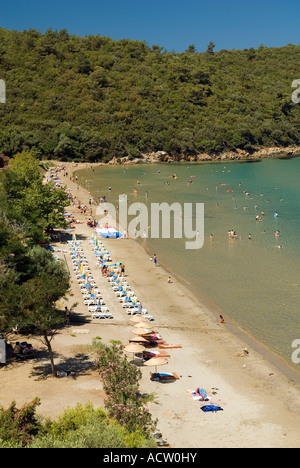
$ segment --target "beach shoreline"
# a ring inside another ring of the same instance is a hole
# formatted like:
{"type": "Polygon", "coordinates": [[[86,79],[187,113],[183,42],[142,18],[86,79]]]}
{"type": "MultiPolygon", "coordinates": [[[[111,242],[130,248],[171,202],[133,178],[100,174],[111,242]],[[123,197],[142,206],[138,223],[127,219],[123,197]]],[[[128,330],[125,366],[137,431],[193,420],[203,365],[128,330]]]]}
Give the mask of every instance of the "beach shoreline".
{"type": "MultiPolygon", "coordinates": [[[[126,278],[143,305],[154,318],[152,325],[169,344],[180,344],[181,348],[170,350],[169,364],[159,369],[165,372],[176,372],[180,379],[170,384],[150,381],[149,368],[141,366],[142,376],[140,387],[142,393],[154,393],[156,399],[147,406],[153,417],[158,419],[158,428],[172,448],[296,448],[300,446],[300,388],[296,381],[283,374],[280,370],[253,346],[248,345],[236,331],[232,332],[230,322],[221,325],[218,320],[218,313],[200,301],[181,279],[172,275],[172,283],[168,283],[169,271],[162,265],[155,267],[143,245],[131,238],[125,239],[102,239],[113,260],[124,262],[126,278]],[[192,399],[192,391],[199,387],[206,389],[212,394],[209,403],[219,406],[223,409],[216,414],[202,412],[200,402],[192,399]],[[250,354],[243,352],[246,345],[250,354]]],[[[55,254],[66,262],[71,273],[71,295],[66,303],[69,307],[75,302],[74,316],[83,317],[84,321],[75,319],[56,336],[53,344],[58,368],[71,364],[80,365],[80,350],[90,345],[93,338],[99,337],[107,344],[112,340],[119,340],[125,345],[132,336],[130,318],[120,304],[106,279],[102,275],[91,247],[90,240],[95,231],[86,225],[90,214],[83,215],[72,206],[67,208],[78,220],[73,231],[81,242],[105,301],[113,315],[114,320],[92,320],[82,299],[82,295],[75,277],[66,241],[54,245],[55,254]]],[[[0,394],[2,405],[7,407],[14,399],[19,406],[37,396],[41,397],[42,403],[38,410],[39,414],[55,418],[61,414],[64,408],[90,402],[96,407],[103,406],[104,394],[100,380],[89,359],[83,358],[82,371],[76,379],[54,379],[43,374],[48,359],[43,358],[2,369],[0,394]]],[[[61,184],[67,186],[72,194],[88,207],[91,194],[87,191],[69,177],[79,169],[95,167],[85,163],[81,164],[64,163],[54,161],[55,165],[67,167],[68,177],[60,171],[61,184]]]]}
{"type": "MultiPolygon", "coordinates": [[[[223,310],[217,309],[216,305],[211,302],[210,298],[206,296],[199,290],[196,291],[194,286],[193,286],[177,273],[168,269],[167,265],[162,264],[166,274],[176,278],[178,283],[179,283],[185,288],[186,292],[193,296],[193,300],[204,305],[213,320],[218,320],[220,315],[226,315],[226,324],[228,331],[239,338],[244,343],[244,347],[250,347],[273,365],[290,380],[294,382],[295,384],[300,385],[300,370],[298,371],[294,366],[290,365],[281,357],[254,337],[249,331],[244,329],[224,312],[223,310]]],[[[93,166],[86,163],[77,163],[73,168],[74,175],[79,170],[96,167],[103,164],[95,163],[93,166]]],[[[138,243],[149,257],[153,255],[145,244],[137,239],[133,239],[134,242],[138,243]]],[[[107,219],[109,225],[114,225],[115,222],[108,214],[107,219]]],[[[114,226],[119,229],[122,234],[123,230],[123,226],[114,226]]],[[[88,190],[83,187],[81,185],[81,190],[88,190]]],[[[54,162],[58,165],[63,163],[54,162]]]]}
{"type": "MultiPolygon", "coordinates": [[[[214,362],[219,370],[226,368],[223,355],[227,355],[229,363],[232,358],[233,348],[238,352],[235,356],[240,361],[253,359],[254,365],[251,376],[257,383],[252,382],[252,386],[269,387],[273,376],[276,375],[278,398],[283,389],[288,387],[290,392],[294,393],[297,408],[300,401],[299,386],[300,382],[298,373],[294,369],[287,366],[284,361],[248,334],[237,325],[228,320],[225,326],[219,324],[218,319],[219,312],[215,310],[208,304],[201,303],[191,287],[180,278],[174,278],[174,283],[181,292],[180,296],[187,296],[193,305],[189,311],[191,317],[184,316],[190,327],[184,327],[187,336],[196,333],[193,327],[193,320],[203,324],[198,330],[199,336],[213,335],[206,342],[204,355],[213,354],[215,358],[214,362]],[[222,349],[213,350],[215,342],[213,336],[220,334],[219,338],[225,346],[229,346],[230,351],[222,349]],[[251,358],[243,356],[243,349],[248,346],[250,350],[251,358]],[[222,361],[221,368],[218,361],[222,361]],[[219,354],[221,358],[215,357],[219,354]]],[[[109,240],[109,248],[114,258],[121,259],[129,265],[130,276],[138,292],[143,286],[139,280],[141,271],[133,257],[142,258],[148,263],[150,253],[140,243],[133,239],[125,240],[109,240]],[[133,271],[138,271],[137,275],[133,275],[133,271]],[[131,254],[126,253],[127,249],[131,254]]],[[[174,309],[171,314],[164,316],[165,323],[172,322],[181,315],[175,314],[174,309]]],[[[161,266],[159,274],[163,273],[165,282],[170,273],[165,267],[161,266]]],[[[73,173],[88,166],[80,164],[73,168],[73,173]]],[[[241,372],[248,367],[248,363],[242,365],[238,372],[241,372]]],[[[150,314],[157,305],[153,303],[149,309],[150,314]]],[[[151,302],[149,294],[143,303],[151,302]]],[[[175,332],[175,328],[169,325],[168,329],[175,332]]],[[[270,387],[274,393],[274,381],[270,387]]],[[[86,196],[91,194],[81,187],[82,190],[86,192],[86,196]]],[[[233,372],[234,380],[238,377],[233,372]]],[[[232,372],[227,369],[231,377],[232,372]]],[[[157,274],[157,270],[151,273],[157,274]]],[[[292,413],[294,418],[294,410],[292,413]]]]}

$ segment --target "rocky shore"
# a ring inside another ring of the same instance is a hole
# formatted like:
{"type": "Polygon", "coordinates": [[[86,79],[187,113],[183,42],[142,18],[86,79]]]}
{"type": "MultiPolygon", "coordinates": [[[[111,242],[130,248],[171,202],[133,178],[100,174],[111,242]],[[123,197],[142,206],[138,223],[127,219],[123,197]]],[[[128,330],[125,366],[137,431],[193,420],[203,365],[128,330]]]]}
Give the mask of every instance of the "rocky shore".
{"type": "MultiPolygon", "coordinates": [[[[288,147],[269,147],[257,149],[256,151],[251,153],[244,150],[238,149],[235,151],[229,151],[218,153],[209,154],[207,153],[200,153],[196,155],[189,155],[185,154],[177,155],[171,155],[164,151],[150,152],[151,153],[141,154],[139,158],[119,157],[113,157],[108,163],[98,162],[97,165],[137,164],[154,163],[190,162],[238,161],[257,161],[266,158],[284,158],[288,159],[293,157],[300,156],[300,146],[290,146],[288,147]]],[[[9,158],[2,154],[0,157],[0,170],[7,167],[8,165],[9,158]]],[[[86,164],[91,165],[87,161],[86,164]]]]}
{"type": "Polygon", "coordinates": [[[300,146],[291,146],[289,147],[271,147],[261,148],[256,151],[251,153],[244,150],[238,149],[235,151],[229,151],[218,153],[209,154],[207,153],[202,153],[195,155],[189,155],[183,154],[175,156],[171,155],[164,151],[160,151],[143,154],[139,158],[129,159],[128,157],[114,158],[108,164],[116,164],[161,163],[159,162],[168,163],[185,161],[190,162],[196,162],[229,161],[243,161],[241,160],[252,161],[268,158],[288,158],[295,157],[300,155],[300,146]]]}

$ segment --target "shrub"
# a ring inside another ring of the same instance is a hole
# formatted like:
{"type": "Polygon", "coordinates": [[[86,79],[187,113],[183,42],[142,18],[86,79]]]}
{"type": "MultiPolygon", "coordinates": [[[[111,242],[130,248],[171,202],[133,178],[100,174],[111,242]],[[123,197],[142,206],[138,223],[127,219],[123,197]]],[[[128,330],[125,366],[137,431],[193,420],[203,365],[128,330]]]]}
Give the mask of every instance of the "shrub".
{"type": "Polygon", "coordinates": [[[151,415],[145,406],[145,402],[141,397],[139,391],[139,381],[142,375],[140,369],[131,365],[123,355],[122,346],[114,344],[107,346],[95,342],[93,347],[97,348],[97,358],[96,365],[100,372],[100,376],[107,396],[105,402],[105,406],[108,411],[109,416],[113,418],[130,432],[139,430],[147,436],[153,428],[157,421],[152,421],[151,415]]]}
{"type": "Polygon", "coordinates": [[[0,448],[121,448],[152,448],[156,447],[154,439],[146,439],[144,434],[140,431],[130,432],[124,427],[117,423],[114,419],[110,419],[106,411],[102,408],[94,409],[91,403],[84,406],[78,404],[73,408],[67,408],[57,421],[52,421],[48,418],[44,423],[35,416],[35,404],[38,400],[27,405],[21,410],[17,410],[14,401],[8,410],[0,409],[0,448]]]}
{"type": "Polygon", "coordinates": [[[16,403],[14,400],[7,410],[1,407],[0,408],[0,446],[25,446],[30,443],[33,437],[41,431],[42,425],[40,420],[36,414],[36,407],[40,404],[40,400],[37,398],[30,403],[25,405],[20,409],[16,409],[16,403]]]}

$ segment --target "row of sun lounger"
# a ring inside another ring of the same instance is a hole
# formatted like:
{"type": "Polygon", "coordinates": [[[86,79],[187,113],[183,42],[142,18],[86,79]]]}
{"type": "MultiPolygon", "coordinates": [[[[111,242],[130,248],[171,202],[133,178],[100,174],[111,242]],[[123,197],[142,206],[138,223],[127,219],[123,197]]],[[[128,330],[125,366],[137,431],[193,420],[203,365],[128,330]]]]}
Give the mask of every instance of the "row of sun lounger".
{"type": "Polygon", "coordinates": [[[114,318],[105,304],[105,302],[91,272],[90,267],[82,249],[80,241],[76,240],[74,235],[72,241],[69,241],[69,248],[75,274],[83,296],[84,303],[88,308],[89,311],[94,319],[99,319],[114,318]]]}
{"type": "Polygon", "coordinates": [[[120,263],[116,263],[112,261],[106,248],[101,240],[97,239],[96,235],[92,237],[90,242],[94,252],[98,260],[98,264],[101,268],[105,267],[107,279],[120,302],[123,308],[125,308],[128,315],[142,315],[150,321],[154,320],[152,315],[148,314],[147,309],[142,308],[142,304],[138,299],[125,278],[121,272],[120,263]]]}
{"type": "MultiPolygon", "coordinates": [[[[108,251],[102,241],[97,239],[96,235],[91,238],[90,243],[94,253],[97,258],[99,267],[106,267],[106,273],[107,279],[120,302],[123,308],[126,309],[126,313],[131,316],[140,316],[148,319],[149,323],[146,320],[145,325],[149,330],[145,335],[138,336],[128,341],[138,343],[139,339],[146,349],[143,353],[143,359],[151,359],[157,357],[165,358],[170,357],[169,348],[181,348],[181,345],[174,345],[166,343],[160,335],[160,334],[152,329],[150,322],[154,320],[153,316],[148,313],[147,309],[143,308],[141,303],[123,275],[121,274],[120,263],[113,262],[108,251]],[[158,350],[151,350],[147,349],[149,346],[158,350]]],[[[179,376],[174,372],[170,373],[150,372],[150,379],[154,381],[166,382],[178,380],[179,376]]]]}

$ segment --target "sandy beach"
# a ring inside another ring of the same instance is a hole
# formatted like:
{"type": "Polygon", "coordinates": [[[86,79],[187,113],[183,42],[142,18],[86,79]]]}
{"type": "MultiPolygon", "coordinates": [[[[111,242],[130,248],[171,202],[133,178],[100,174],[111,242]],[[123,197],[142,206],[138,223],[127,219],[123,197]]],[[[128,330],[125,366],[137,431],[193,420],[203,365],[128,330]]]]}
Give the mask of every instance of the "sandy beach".
{"type": "MultiPolygon", "coordinates": [[[[169,273],[161,266],[155,267],[148,254],[139,243],[132,239],[103,239],[114,261],[124,262],[127,281],[143,305],[154,318],[153,326],[167,342],[182,345],[180,349],[170,349],[169,363],[160,369],[164,372],[176,372],[180,379],[168,384],[150,381],[150,368],[141,365],[142,374],[141,391],[145,393],[155,393],[155,402],[149,404],[149,409],[154,418],[158,418],[158,427],[164,438],[173,448],[200,448],[204,447],[237,448],[295,448],[300,446],[300,386],[283,373],[263,355],[244,342],[239,334],[226,324],[220,324],[215,314],[196,299],[189,290],[175,278],[168,284],[169,273]],[[219,406],[224,410],[216,413],[203,413],[200,402],[192,399],[190,392],[201,386],[213,394],[210,403],[219,406]],[[248,356],[243,351],[246,346],[250,349],[248,356]]],[[[81,403],[92,402],[95,407],[102,406],[104,395],[99,377],[93,366],[92,358],[86,348],[94,337],[101,337],[102,341],[119,340],[125,345],[132,336],[132,324],[107,280],[102,275],[90,242],[93,231],[87,224],[88,215],[81,214],[72,206],[68,210],[80,222],[75,224],[75,231],[106,304],[114,318],[102,320],[92,319],[84,302],[72,266],[72,262],[66,242],[53,244],[56,255],[66,261],[71,274],[72,295],[63,306],[78,302],[73,320],[54,339],[55,362],[59,369],[71,368],[80,370],[78,377],[55,379],[43,371],[50,366],[44,349],[35,337],[30,337],[31,341],[40,352],[35,360],[10,364],[0,369],[1,382],[0,397],[2,406],[7,407],[14,399],[19,407],[37,396],[41,397],[40,414],[55,418],[66,408],[81,403]]],[[[69,164],[64,165],[68,168],[68,178],[59,173],[62,181],[80,201],[88,206],[90,195],[87,191],[70,180],[71,172],[92,164],[69,164]]],[[[93,205],[93,215],[97,209],[93,205]]]]}

